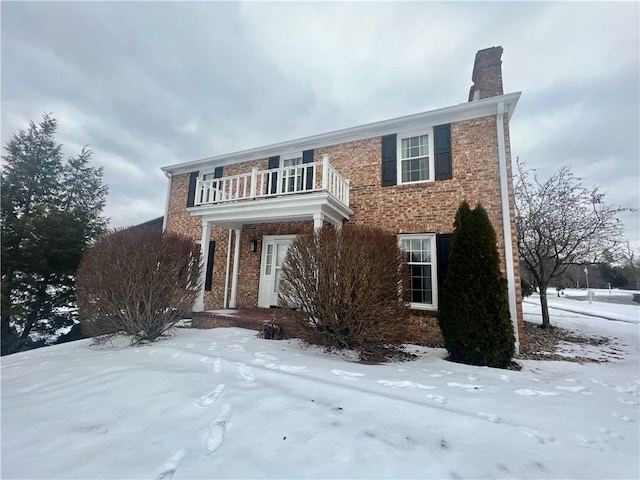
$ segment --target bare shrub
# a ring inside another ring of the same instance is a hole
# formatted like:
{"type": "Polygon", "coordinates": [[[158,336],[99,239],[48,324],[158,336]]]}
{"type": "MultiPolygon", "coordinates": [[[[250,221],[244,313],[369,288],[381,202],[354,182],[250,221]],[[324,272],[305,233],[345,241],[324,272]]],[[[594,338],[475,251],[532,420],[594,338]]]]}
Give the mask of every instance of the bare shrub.
{"type": "Polygon", "coordinates": [[[258,334],[258,338],[273,340],[283,340],[288,338],[283,327],[277,323],[270,322],[263,325],[260,329],[258,334]]]}
{"type": "Polygon", "coordinates": [[[328,349],[354,349],[359,351],[361,358],[388,359],[389,346],[400,342],[402,337],[402,323],[408,316],[408,304],[400,297],[407,280],[404,257],[395,235],[383,230],[361,226],[346,226],[341,229],[326,226],[310,234],[298,236],[290,246],[283,266],[280,284],[280,303],[287,333],[308,343],[322,346],[328,349]]]}
{"type": "Polygon", "coordinates": [[[146,229],[126,229],[113,232],[102,237],[84,253],[77,274],[77,301],[80,321],[84,332],[93,337],[107,335],[122,331],[131,336],[134,342],[153,341],[168,331],[183,315],[191,310],[199,290],[200,274],[200,249],[190,238],[171,233],[163,233],[146,229]]]}

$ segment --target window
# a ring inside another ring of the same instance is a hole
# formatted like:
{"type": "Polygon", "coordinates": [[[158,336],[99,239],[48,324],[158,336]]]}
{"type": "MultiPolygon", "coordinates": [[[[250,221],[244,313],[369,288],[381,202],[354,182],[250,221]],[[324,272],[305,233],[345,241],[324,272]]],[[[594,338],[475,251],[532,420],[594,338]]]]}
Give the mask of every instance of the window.
{"type": "Polygon", "coordinates": [[[428,235],[421,234],[417,235],[402,235],[398,237],[402,248],[405,253],[405,257],[409,268],[410,280],[410,299],[412,308],[423,309],[436,308],[436,289],[435,274],[436,270],[435,259],[435,235],[428,235]]]}
{"type": "Polygon", "coordinates": [[[401,183],[406,183],[419,182],[433,180],[433,146],[431,130],[417,134],[411,134],[402,136],[398,135],[398,158],[401,183]]]}
{"type": "Polygon", "coordinates": [[[302,164],[302,155],[289,158],[283,158],[282,191],[284,193],[291,192],[295,192],[303,190],[303,167],[296,167],[302,164]]]}

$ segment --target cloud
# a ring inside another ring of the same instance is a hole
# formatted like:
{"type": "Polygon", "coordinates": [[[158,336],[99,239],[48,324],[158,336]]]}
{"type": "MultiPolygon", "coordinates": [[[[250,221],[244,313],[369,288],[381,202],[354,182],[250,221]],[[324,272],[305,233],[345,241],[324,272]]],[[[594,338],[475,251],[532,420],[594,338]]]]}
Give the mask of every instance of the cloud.
{"type": "MultiPolygon", "coordinates": [[[[14,131],[41,117],[42,112],[52,112],[60,123],[59,140],[71,156],[87,143],[95,151],[94,162],[103,166],[110,191],[106,209],[114,226],[141,222],[163,214],[167,182],[158,167],[466,102],[474,56],[478,49],[502,44],[505,91],[524,92],[511,125],[512,152],[547,175],[566,163],[589,183],[603,185],[611,202],[638,208],[639,157],[639,6],[635,3],[425,3],[96,2],[2,2],[2,140],[4,145],[14,131]]],[[[640,240],[637,215],[626,216],[629,237],[640,240]]]]}

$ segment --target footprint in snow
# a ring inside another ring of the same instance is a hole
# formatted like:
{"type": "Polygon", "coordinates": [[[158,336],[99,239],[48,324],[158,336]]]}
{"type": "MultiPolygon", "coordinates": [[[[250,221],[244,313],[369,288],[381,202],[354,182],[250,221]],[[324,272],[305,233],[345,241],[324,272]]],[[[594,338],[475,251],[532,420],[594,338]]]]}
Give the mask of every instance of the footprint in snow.
{"type": "Polygon", "coordinates": [[[243,363],[239,362],[233,364],[236,366],[238,377],[246,381],[251,382],[255,381],[255,377],[252,368],[243,363]]]}
{"type": "Polygon", "coordinates": [[[556,388],[560,390],[562,390],[574,393],[580,393],[589,395],[593,392],[589,392],[586,386],[557,386],[556,388]]]}
{"type": "Polygon", "coordinates": [[[474,381],[478,380],[478,377],[474,376],[467,376],[467,379],[470,381],[474,381]]]}
{"type": "Polygon", "coordinates": [[[382,380],[378,380],[378,383],[388,387],[395,388],[402,388],[421,389],[430,390],[435,389],[438,387],[431,386],[409,381],[402,381],[382,380]]]}
{"type": "Polygon", "coordinates": [[[625,405],[636,405],[637,403],[631,400],[627,400],[623,398],[619,397],[618,398],[619,402],[625,405]]]}
{"type": "Polygon", "coordinates": [[[180,357],[180,353],[176,353],[172,355],[171,358],[174,359],[178,357],[179,355],[180,357]]]}
{"type": "Polygon", "coordinates": [[[186,452],[183,448],[175,453],[172,457],[159,468],[158,473],[155,480],[171,480],[177,468],[184,458],[186,453],[186,452]]]}
{"type": "Polygon", "coordinates": [[[437,395],[431,394],[427,394],[426,397],[440,404],[445,404],[447,403],[447,399],[444,397],[437,395]]]}
{"type": "Polygon", "coordinates": [[[307,367],[303,366],[282,365],[278,368],[282,371],[289,373],[301,373],[306,372],[308,371],[307,367]]]}
{"type": "Polygon", "coordinates": [[[264,365],[270,362],[277,360],[278,358],[274,356],[267,353],[262,353],[258,352],[253,354],[255,358],[250,362],[257,365],[264,365]]]}
{"type": "Polygon", "coordinates": [[[487,420],[488,421],[494,423],[500,423],[502,419],[498,416],[493,414],[483,412],[479,412],[478,415],[480,417],[487,420]]]}
{"type": "Polygon", "coordinates": [[[230,404],[223,404],[221,411],[214,421],[209,425],[207,438],[206,442],[207,452],[208,455],[215,453],[221,446],[224,440],[224,436],[227,426],[231,419],[232,409],[230,404]]]}
{"type": "Polygon", "coordinates": [[[623,421],[631,423],[634,423],[634,420],[629,417],[625,415],[621,415],[615,412],[611,412],[612,416],[613,416],[623,421]]]}
{"type": "Polygon", "coordinates": [[[610,436],[613,438],[617,439],[621,439],[625,438],[621,435],[611,431],[604,427],[598,427],[598,431],[600,431],[600,432],[610,436]]]}
{"type": "Polygon", "coordinates": [[[245,348],[241,345],[237,344],[231,344],[233,345],[228,345],[227,344],[226,349],[237,352],[245,352],[245,348]]]}
{"type": "Polygon", "coordinates": [[[217,344],[216,342],[212,342],[208,348],[207,349],[208,351],[212,351],[216,349],[217,348],[217,344]]]}
{"type": "Polygon", "coordinates": [[[148,356],[152,356],[154,353],[155,355],[155,352],[157,351],[153,350],[149,352],[148,355],[148,356]]]}
{"type": "Polygon", "coordinates": [[[357,379],[357,377],[361,377],[365,376],[365,374],[354,372],[347,371],[336,369],[332,369],[331,371],[333,374],[347,378],[353,379],[357,379]]]}
{"type": "Polygon", "coordinates": [[[196,346],[192,343],[190,343],[186,345],[186,348],[188,349],[192,349],[196,346]]]}
{"type": "Polygon", "coordinates": [[[403,373],[401,372],[406,372],[407,370],[403,368],[399,368],[398,367],[397,372],[403,373]]]}
{"type": "Polygon", "coordinates": [[[536,430],[526,427],[520,427],[520,430],[527,436],[535,440],[540,444],[544,444],[548,442],[553,442],[556,440],[552,436],[536,430]]]}
{"type": "Polygon", "coordinates": [[[446,384],[450,387],[467,389],[465,390],[470,391],[483,391],[484,387],[484,386],[480,385],[468,384],[463,384],[455,382],[450,382],[446,384]]]}
{"type": "Polygon", "coordinates": [[[500,380],[504,381],[505,382],[510,383],[514,381],[512,377],[511,376],[502,374],[501,376],[500,374],[500,380]]]}
{"type": "Polygon", "coordinates": [[[430,373],[430,377],[435,378],[439,378],[443,376],[443,375],[435,373],[431,374],[430,373]]]}
{"type": "Polygon", "coordinates": [[[599,451],[604,451],[605,447],[609,446],[607,441],[599,437],[592,439],[587,438],[581,435],[577,435],[576,437],[580,445],[584,447],[599,451]]]}
{"type": "Polygon", "coordinates": [[[551,392],[543,391],[528,389],[519,389],[514,391],[515,394],[526,396],[556,396],[560,394],[556,392],[551,392]]]}
{"type": "Polygon", "coordinates": [[[223,392],[224,392],[225,386],[224,384],[220,384],[213,390],[206,395],[201,397],[198,401],[198,404],[203,407],[208,407],[214,405],[217,401],[223,392]]]}
{"type": "Polygon", "coordinates": [[[222,370],[222,362],[221,358],[215,358],[209,368],[211,374],[217,374],[221,372],[222,370]]]}

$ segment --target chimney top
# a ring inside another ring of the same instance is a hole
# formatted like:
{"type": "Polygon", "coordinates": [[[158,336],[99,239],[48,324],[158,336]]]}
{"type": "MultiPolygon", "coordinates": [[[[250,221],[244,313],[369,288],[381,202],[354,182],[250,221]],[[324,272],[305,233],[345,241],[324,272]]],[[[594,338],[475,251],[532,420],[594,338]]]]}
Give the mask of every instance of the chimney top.
{"type": "Polygon", "coordinates": [[[476,54],[473,70],[472,77],[473,84],[470,90],[469,97],[470,102],[476,100],[496,96],[503,95],[503,90],[501,64],[501,58],[503,51],[502,46],[498,46],[479,50],[476,54]]]}

